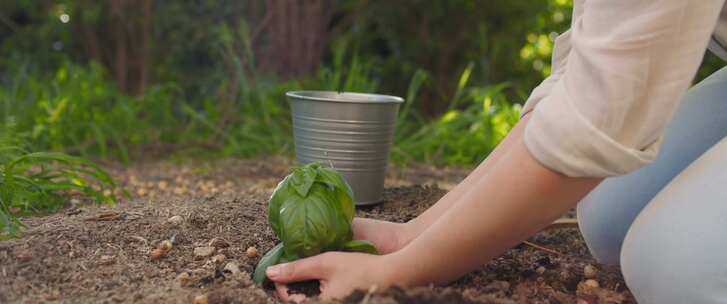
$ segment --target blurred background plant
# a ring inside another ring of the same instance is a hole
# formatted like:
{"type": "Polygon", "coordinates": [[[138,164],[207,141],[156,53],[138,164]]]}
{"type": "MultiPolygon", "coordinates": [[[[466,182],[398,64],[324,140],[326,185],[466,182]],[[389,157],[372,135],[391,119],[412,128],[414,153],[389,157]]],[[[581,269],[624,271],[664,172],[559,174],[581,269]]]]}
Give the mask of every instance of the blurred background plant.
{"type": "Polygon", "coordinates": [[[121,193],[108,173],[97,165],[82,158],[56,152],[30,152],[25,149],[23,141],[14,135],[13,131],[17,127],[9,120],[4,127],[5,132],[0,135],[0,240],[18,236],[23,224],[18,220],[18,216],[52,212],[65,205],[69,197],[93,201],[99,203],[112,203],[116,201],[116,195],[121,193]]]}
{"type": "MultiPolygon", "coordinates": [[[[264,154],[291,155],[291,123],[283,92],[296,89],[320,89],[374,92],[402,96],[408,99],[401,111],[394,153],[396,162],[427,162],[446,165],[474,165],[483,159],[516,122],[521,105],[531,89],[550,73],[549,59],[555,37],[570,26],[571,0],[519,1],[449,0],[356,1],[352,0],[257,0],[241,1],[219,0],[175,1],[127,0],[21,0],[0,2],[0,126],[4,132],[29,143],[28,150],[64,152],[71,155],[128,162],[147,157],[163,157],[173,154],[246,157],[264,154]],[[1,126],[14,125],[13,131],[1,126]]],[[[708,54],[698,76],[704,77],[725,64],[708,54]]]]}

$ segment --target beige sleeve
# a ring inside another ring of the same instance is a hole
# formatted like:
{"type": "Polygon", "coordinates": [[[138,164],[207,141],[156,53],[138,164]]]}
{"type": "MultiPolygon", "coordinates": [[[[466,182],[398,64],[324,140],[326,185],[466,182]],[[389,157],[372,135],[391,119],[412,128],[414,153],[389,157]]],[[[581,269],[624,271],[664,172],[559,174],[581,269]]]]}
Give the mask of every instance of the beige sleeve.
{"type": "Polygon", "coordinates": [[[565,71],[565,66],[570,48],[570,30],[563,33],[556,38],[552,54],[551,65],[551,74],[532,91],[521,112],[521,117],[532,111],[537,103],[550,94],[554,85],[555,85],[565,71]]]}
{"type": "Polygon", "coordinates": [[[568,37],[563,67],[534,91],[525,108],[534,110],[525,134],[525,142],[532,155],[545,166],[569,176],[611,176],[625,174],[653,161],[657,153],[662,132],[694,76],[703,56],[724,0],[589,0],[576,2],[582,12],[574,21],[568,37]]]}

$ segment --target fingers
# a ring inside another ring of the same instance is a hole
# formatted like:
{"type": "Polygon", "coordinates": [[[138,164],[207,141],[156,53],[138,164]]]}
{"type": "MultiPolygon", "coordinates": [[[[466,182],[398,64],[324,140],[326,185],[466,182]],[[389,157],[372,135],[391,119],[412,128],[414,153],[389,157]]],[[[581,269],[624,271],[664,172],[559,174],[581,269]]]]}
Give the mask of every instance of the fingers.
{"type": "Polygon", "coordinates": [[[280,299],[284,302],[288,302],[288,292],[287,285],[278,283],[275,283],[275,288],[278,295],[280,299]]]}
{"type": "Polygon", "coordinates": [[[329,254],[325,253],[317,256],[311,257],[288,263],[280,264],[268,267],[266,271],[266,274],[269,279],[277,283],[286,283],[317,279],[322,279],[326,272],[325,261],[329,254]]]}
{"type": "Polygon", "coordinates": [[[297,303],[303,303],[307,301],[307,297],[305,295],[301,294],[291,294],[293,295],[288,294],[288,289],[286,285],[284,284],[275,283],[275,287],[279,297],[285,303],[290,303],[288,302],[297,303]]]}

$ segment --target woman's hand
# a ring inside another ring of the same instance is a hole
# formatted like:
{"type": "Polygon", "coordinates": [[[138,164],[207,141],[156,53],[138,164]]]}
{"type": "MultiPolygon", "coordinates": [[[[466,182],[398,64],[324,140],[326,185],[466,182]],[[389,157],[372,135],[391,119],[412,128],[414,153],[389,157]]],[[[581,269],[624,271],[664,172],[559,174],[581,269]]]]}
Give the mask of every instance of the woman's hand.
{"type": "Polygon", "coordinates": [[[388,256],[383,256],[359,253],[327,252],[322,254],[288,263],[281,264],[269,267],[266,273],[269,279],[275,282],[276,289],[281,299],[285,302],[301,302],[305,300],[305,296],[300,294],[289,295],[285,284],[295,282],[309,280],[320,280],[320,297],[324,299],[339,298],[347,295],[355,289],[369,290],[373,285],[380,289],[388,287],[397,282],[395,278],[395,267],[388,262],[388,256]]]}
{"type": "MultiPolygon", "coordinates": [[[[301,302],[305,300],[305,296],[301,294],[288,295],[287,283],[309,280],[320,280],[321,298],[332,298],[344,296],[357,288],[366,290],[375,284],[379,288],[389,286],[389,274],[384,271],[391,266],[383,266],[383,256],[356,253],[328,252],[322,254],[293,262],[272,266],[267,271],[268,278],[275,282],[276,288],[280,297],[284,301],[301,302]]],[[[368,240],[374,244],[379,253],[383,255],[394,252],[402,248],[411,241],[405,224],[365,218],[354,218],[352,225],[354,240],[368,240]]]]}
{"type": "Polygon", "coordinates": [[[407,224],[404,224],[365,218],[354,218],[352,225],[354,240],[367,240],[373,243],[380,254],[386,254],[394,252],[402,248],[411,241],[412,237],[409,236],[407,224]]]}

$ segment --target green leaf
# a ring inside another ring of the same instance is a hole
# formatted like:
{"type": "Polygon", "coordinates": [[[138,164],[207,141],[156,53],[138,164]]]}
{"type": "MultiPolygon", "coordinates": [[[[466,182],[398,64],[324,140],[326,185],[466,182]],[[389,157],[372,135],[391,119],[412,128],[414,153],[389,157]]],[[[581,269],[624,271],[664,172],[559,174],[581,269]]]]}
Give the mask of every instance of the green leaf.
{"type": "Polygon", "coordinates": [[[316,167],[310,164],[301,168],[294,168],[291,181],[293,187],[299,195],[304,197],[307,196],[310,189],[314,182],[315,182],[318,171],[316,167]]]}
{"type": "Polygon", "coordinates": [[[269,222],[273,230],[279,238],[281,234],[280,225],[280,211],[283,204],[292,194],[291,192],[290,181],[293,175],[288,175],[277,185],[272,194],[268,206],[268,216],[269,222]]]}
{"type": "Polygon", "coordinates": [[[283,243],[279,243],[266,253],[261,259],[256,268],[254,272],[253,278],[256,283],[262,283],[266,278],[266,269],[270,266],[277,264],[283,252],[283,243]]]}
{"type": "Polygon", "coordinates": [[[103,194],[105,190],[115,190],[115,184],[111,177],[102,169],[88,160],[60,153],[46,152],[27,153],[13,148],[0,148],[0,238],[17,237],[20,229],[24,227],[17,218],[17,215],[26,215],[38,212],[55,211],[65,203],[68,195],[75,195],[79,194],[93,198],[99,203],[111,203],[116,200],[112,191],[109,195],[103,194]],[[19,208],[21,213],[10,213],[11,208],[19,208]]]}
{"type": "Polygon", "coordinates": [[[366,240],[351,240],[343,245],[342,250],[350,252],[359,252],[373,254],[378,254],[376,247],[370,242],[366,240]]]}
{"type": "Polygon", "coordinates": [[[350,221],[352,221],[355,213],[355,206],[353,202],[353,193],[351,188],[345,180],[340,176],[338,172],[332,169],[320,167],[316,181],[324,183],[330,187],[334,192],[335,190],[338,202],[337,206],[346,218],[350,221]]]}
{"type": "Polygon", "coordinates": [[[342,221],[333,206],[335,203],[327,188],[317,184],[312,187],[308,197],[303,200],[289,199],[283,205],[280,212],[281,222],[281,232],[279,236],[285,245],[285,256],[291,258],[301,258],[311,256],[329,250],[334,250],[336,246],[345,242],[349,236],[350,227],[346,221],[342,221]]]}

